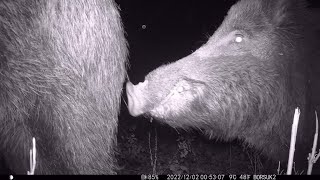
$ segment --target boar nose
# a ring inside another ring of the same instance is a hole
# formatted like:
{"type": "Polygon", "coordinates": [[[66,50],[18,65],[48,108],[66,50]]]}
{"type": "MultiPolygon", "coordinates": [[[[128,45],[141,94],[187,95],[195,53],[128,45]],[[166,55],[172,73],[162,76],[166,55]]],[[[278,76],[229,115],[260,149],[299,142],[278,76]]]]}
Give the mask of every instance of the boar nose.
{"type": "Polygon", "coordinates": [[[128,108],[130,115],[134,116],[135,117],[140,115],[144,113],[143,109],[145,109],[145,103],[143,91],[144,86],[146,82],[137,84],[138,85],[134,85],[130,82],[127,82],[126,86],[126,90],[128,102],[128,108]]]}

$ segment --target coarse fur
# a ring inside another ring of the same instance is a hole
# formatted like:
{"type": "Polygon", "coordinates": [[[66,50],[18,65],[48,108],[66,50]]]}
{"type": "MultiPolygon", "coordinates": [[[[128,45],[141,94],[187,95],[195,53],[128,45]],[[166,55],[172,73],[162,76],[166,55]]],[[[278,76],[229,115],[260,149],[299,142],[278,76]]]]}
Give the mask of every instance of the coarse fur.
{"type": "Polygon", "coordinates": [[[0,154],[4,159],[6,165],[15,174],[26,174],[29,169],[29,151],[32,146],[32,137],[35,137],[37,152],[35,174],[114,174],[117,167],[115,157],[116,136],[121,93],[126,71],[127,47],[117,6],[112,0],[74,0],[70,1],[60,0],[2,0],[0,4],[0,154]]]}

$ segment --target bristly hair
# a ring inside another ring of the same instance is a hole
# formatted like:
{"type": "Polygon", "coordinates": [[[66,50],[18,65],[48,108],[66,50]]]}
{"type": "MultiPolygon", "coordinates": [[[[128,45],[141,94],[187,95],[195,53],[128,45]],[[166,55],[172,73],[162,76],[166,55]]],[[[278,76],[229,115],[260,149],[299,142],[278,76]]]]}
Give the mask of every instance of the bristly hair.
{"type": "Polygon", "coordinates": [[[300,24],[300,20],[306,20],[306,8],[309,4],[304,0],[257,0],[253,1],[249,0],[240,0],[229,12],[238,13],[239,16],[242,11],[243,13],[242,9],[246,9],[245,13],[249,13],[251,17],[258,15],[262,15],[266,17],[273,26],[280,27],[287,27],[291,24],[298,21],[300,24]]]}

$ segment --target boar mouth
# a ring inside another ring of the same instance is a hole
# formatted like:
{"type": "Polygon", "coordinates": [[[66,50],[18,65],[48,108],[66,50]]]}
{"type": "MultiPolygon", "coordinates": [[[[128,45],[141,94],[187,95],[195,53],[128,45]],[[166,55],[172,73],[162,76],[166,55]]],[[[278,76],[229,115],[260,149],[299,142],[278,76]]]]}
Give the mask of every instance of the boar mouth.
{"type": "Polygon", "coordinates": [[[175,117],[180,116],[182,112],[187,111],[195,100],[196,99],[202,96],[203,96],[204,88],[205,87],[204,82],[192,79],[186,78],[184,78],[176,83],[166,96],[157,104],[155,104],[151,110],[149,112],[150,115],[156,118],[167,119],[170,117],[175,117]]]}
{"type": "Polygon", "coordinates": [[[162,92],[167,94],[162,97],[155,92],[161,92],[161,89],[165,89],[165,87],[161,87],[155,90],[153,89],[149,89],[147,79],[145,82],[134,85],[129,81],[126,86],[127,88],[128,106],[129,113],[133,116],[145,115],[163,119],[172,116],[178,116],[182,112],[188,108],[195,99],[203,95],[205,85],[204,82],[188,78],[184,78],[179,81],[167,92],[162,92]]]}

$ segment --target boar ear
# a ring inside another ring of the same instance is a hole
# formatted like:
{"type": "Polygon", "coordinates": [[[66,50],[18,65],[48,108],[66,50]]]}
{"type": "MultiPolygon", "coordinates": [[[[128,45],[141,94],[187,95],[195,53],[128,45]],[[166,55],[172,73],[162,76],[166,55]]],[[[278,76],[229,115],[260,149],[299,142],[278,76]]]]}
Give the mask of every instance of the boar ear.
{"type": "Polygon", "coordinates": [[[287,26],[289,22],[290,23],[291,23],[301,18],[305,13],[307,5],[308,5],[306,1],[304,0],[281,0],[275,1],[277,0],[270,0],[272,1],[270,5],[274,7],[270,7],[273,9],[272,15],[273,13],[272,18],[274,25],[281,26],[287,26]]]}

